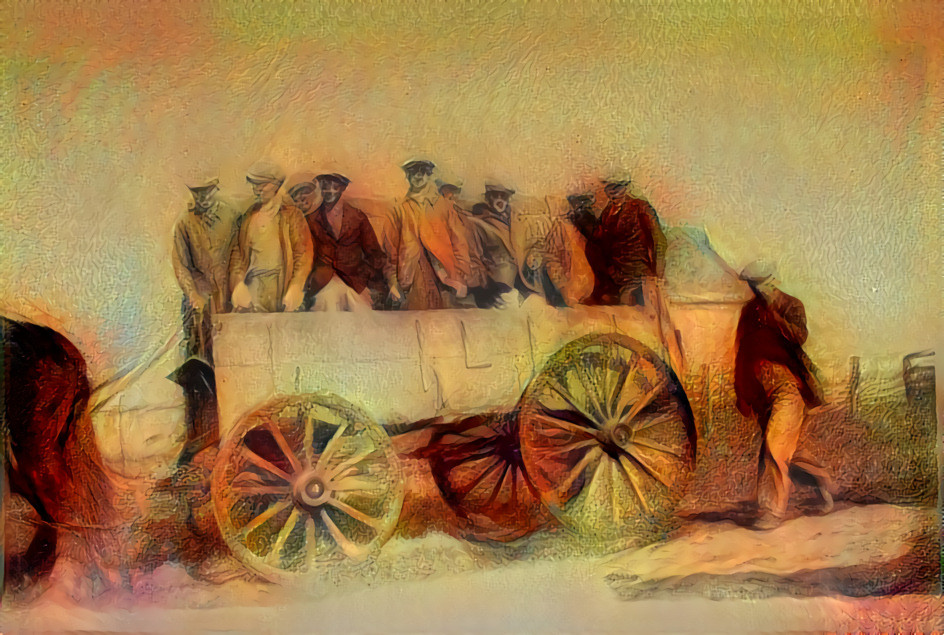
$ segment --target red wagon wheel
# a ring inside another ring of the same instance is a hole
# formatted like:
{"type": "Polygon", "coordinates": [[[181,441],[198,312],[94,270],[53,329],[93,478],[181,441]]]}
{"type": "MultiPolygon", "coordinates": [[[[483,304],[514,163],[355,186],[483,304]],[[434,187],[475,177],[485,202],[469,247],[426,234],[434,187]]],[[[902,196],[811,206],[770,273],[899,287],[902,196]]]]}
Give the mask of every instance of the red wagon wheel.
{"type": "Polygon", "coordinates": [[[689,403],[675,377],[654,352],[633,339],[617,334],[587,335],[563,347],[529,385],[521,399],[519,423],[522,456],[527,471],[548,507],[564,524],[605,548],[634,542],[656,530],[671,515],[685,491],[694,468],[695,432],[689,403]]]}
{"type": "Polygon", "coordinates": [[[212,493],[216,515],[225,542],[243,562],[271,580],[286,580],[309,573],[321,562],[347,557],[361,559],[380,547],[395,528],[405,493],[396,457],[386,433],[361,412],[339,398],[324,394],[277,398],[245,417],[225,442],[213,472],[212,493]]]}
{"type": "Polygon", "coordinates": [[[539,493],[525,472],[519,448],[517,413],[490,413],[467,418],[453,424],[435,436],[421,454],[429,459],[432,474],[443,498],[458,517],[464,534],[475,539],[508,542],[529,534],[545,525],[552,518],[541,503],[539,493]]]}

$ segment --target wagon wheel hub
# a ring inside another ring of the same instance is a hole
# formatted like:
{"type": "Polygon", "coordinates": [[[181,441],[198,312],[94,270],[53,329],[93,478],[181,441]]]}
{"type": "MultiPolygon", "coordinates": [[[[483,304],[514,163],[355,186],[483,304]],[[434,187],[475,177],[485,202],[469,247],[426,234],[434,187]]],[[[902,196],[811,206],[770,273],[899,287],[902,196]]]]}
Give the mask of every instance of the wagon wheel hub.
{"type": "Polygon", "coordinates": [[[613,427],[610,433],[610,437],[613,443],[620,447],[625,447],[631,444],[634,436],[632,429],[627,425],[622,423],[613,427]]]}
{"type": "Polygon", "coordinates": [[[295,482],[293,488],[293,495],[296,501],[302,505],[309,507],[317,507],[322,505],[327,501],[330,496],[330,491],[323,480],[312,471],[301,474],[295,482]]]}

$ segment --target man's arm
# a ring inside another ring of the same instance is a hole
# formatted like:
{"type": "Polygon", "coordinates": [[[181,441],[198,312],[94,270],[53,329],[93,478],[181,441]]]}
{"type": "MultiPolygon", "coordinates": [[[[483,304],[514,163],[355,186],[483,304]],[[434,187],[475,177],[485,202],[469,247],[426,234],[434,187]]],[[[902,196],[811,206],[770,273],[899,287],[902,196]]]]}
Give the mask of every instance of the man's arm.
{"type": "Polygon", "coordinates": [[[182,223],[178,223],[174,231],[174,238],[172,254],[172,262],[175,275],[182,290],[190,305],[198,309],[202,309],[207,300],[201,296],[197,290],[193,275],[194,266],[189,237],[182,223]]]}

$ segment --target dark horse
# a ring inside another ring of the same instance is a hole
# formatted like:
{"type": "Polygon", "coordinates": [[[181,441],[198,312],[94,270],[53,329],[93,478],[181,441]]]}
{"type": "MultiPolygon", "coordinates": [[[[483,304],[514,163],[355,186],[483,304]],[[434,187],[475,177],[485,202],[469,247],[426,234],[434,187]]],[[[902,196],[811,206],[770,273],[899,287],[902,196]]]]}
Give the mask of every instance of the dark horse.
{"type": "MultiPolygon", "coordinates": [[[[74,344],[53,329],[0,317],[4,360],[3,388],[7,439],[6,470],[11,493],[20,495],[32,505],[41,520],[26,552],[10,560],[7,571],[10,588],[18,588],[47,577],[55,563],[61,530],[72,531],[80,535],[99,529],[112,516],[114,496],[96,443],[88,409],[90,387],[85,360],[74,344]]],[[[87,553],[85,562],[99,557],[87,553]]]]}

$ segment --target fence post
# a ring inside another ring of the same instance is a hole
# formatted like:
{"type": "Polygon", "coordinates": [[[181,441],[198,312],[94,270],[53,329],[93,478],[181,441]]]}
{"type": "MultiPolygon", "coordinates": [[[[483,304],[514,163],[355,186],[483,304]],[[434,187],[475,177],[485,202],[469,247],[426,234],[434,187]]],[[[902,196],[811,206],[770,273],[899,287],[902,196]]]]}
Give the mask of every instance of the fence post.
{"type": "Polygon", "coordinates": [[[847,390],[847,403],[850,416],[857,417],[860,408],[859,397],[859,391],[861,371],[860,366],[860,359],[857,355],[850,357],[850,372],[847,390]]]}

